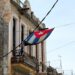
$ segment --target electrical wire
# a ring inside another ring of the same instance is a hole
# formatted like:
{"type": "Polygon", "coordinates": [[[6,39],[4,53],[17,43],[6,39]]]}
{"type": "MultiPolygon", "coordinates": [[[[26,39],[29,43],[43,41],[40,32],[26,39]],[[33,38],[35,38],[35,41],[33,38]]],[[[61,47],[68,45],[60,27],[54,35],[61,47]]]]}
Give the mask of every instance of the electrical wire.
{"type": "MultiPolygon", "coordinates": [[[[66,27],[71,25],[75,25],[75,22],[73,22],[71,23],[65,24],[52,27],[53,28],[57,28],[66,27]]],[[[4,32],[4,30],[0,30],[0,32],[4,32]]],[[[20,31],[15,31],[18,32],[22,32],[20,31]]],[[[26,32],[26,31],[25,29],[24,32],[26,32]]],[[[27,35],[26,33],[24,34],[27,35]]]]}
{"type": "MultiPolygon", "coordinates": [[[[58,1],[59,0],[56,0],[56,1],[53,5],[52,7],[48,12],[45,17],[41,20],[39,25],[37,25],[37,27],[32,31],[34,32],[41,24],[50,13],[55,6],[58,1]]],[[[1,57],[0,58],[1,59],[5,57],[10,54],[13,50],[11,50],[11,51],[1,57]]],[[[16,48],[15,46],[15,49],[19,47],[19,46],[23,44],[23,40],[16,48]]],[[[25,41],[27,39],[26,37],[25,41]]],[[[31,34],[30,33],[30,35],[31,35],[31,34]]]]}
{"type": "Polygon", "coordinates": [[[71,41],[63,45],[56,48],[50,50],[50,53],[60,49],[69,45],[75,43],[75,41],[71,41]]]}
{"type": "Polygon", "coordinates": [[[73,23],[70,23],[62,25],[57,26],[54,28],[59,28],[69,26],[75,24],[75,22],[71,22],[73,23]]]}

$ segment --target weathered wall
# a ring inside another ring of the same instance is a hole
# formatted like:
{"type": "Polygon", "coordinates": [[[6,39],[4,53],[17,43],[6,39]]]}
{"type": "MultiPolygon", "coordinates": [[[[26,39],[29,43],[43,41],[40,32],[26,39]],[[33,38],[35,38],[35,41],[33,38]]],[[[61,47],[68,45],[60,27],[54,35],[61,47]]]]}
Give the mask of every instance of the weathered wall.
{"type": "Polygon", "coordinates": [[[6,24],[0,16],[0,75],[5,75],[3,73],[4,71],[3,66],[4,68],[7,64],[6,65],[7,61],[7,57],[3,58],[1,57],[6,54],[8,49],[8,25],[6,25],[6,24]]]}
{"type": "Polygon", "coordinates": [[[0,0],[0,16],[1,16],[5,19],[3,20],[7,22],[5,23],[9,23],[11,15],[11,7],[10,0],[0,0]]]}
{"type": "MultiPolygon", "coordinates": [[[[2,31],[3,27],[3,21],[1,17],[0,19],[0,58],[3,54],[3,29],[2,31]]],[[[2,59],[0,59],[0,75],[2,75],[2,59]]]]}

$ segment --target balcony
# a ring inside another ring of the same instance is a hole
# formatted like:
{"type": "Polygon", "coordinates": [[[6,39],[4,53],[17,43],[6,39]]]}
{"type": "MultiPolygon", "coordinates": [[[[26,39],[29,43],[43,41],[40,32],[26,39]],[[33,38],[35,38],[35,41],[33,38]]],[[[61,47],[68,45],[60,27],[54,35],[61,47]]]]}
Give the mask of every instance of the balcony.
{"type": "MultiPolygon", "coordinates": [[[[22,55],[19,54],[19,52],[16,52],[16,55],[15,56],[11,58],[11,63],[14,64],[22,64],[31,68],[35,70],[37,70],[37,65],[38,63],[36,58],[28,55],[28,54],[24,52],[24,54],[22,55]]],[[[20,50],[16,50],[18,51],[20,50]]]]}

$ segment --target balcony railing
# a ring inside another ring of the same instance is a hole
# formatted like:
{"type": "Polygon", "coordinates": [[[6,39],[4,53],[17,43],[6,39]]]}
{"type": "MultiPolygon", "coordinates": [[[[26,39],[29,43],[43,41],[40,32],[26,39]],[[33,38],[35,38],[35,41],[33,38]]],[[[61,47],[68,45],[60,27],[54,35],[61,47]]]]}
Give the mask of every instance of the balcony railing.
{"type": "Polygon", "coordinates": [[[11,58],[11,63],[14,64],[20,63],[28,66],[36,70],[38,66],[37,67],[38,62],[36,58],[28,55],[28,54],[24,52],[23,56],[22,54],[21,56],[19,50],[17,50],[16,55],[11,58]]]}

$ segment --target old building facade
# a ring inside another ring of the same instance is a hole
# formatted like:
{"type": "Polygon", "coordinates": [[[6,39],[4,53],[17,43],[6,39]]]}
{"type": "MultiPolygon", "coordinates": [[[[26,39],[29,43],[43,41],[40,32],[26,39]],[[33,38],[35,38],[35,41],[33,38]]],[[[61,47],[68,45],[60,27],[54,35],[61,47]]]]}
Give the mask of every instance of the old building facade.
{"type": "MultiPolygon", "coordinates": [[[[2,74],[0,75],[36,75],[38,73],[44,73],[46,71],[46,67],[44,65],[46,61],[46,54],[45,56],[46,52],[45,41],[39,44],[30,46],[18,46],[30,33],[31,32],[35,29],[40,22],[39,20],[34,14],[31,9],[31,8],[30,4],[28,0],[24,0],[26,1],[23,3],[19,0],[0,0],[0,17],[2,18],[0,23],[0,39],[3,39],[1,40],[0,41],[0,56],[1,60],[0,65],[0,70],[2,74]],[[21,55],[18,53],[22,50],[23,52],[24,50],[23,55],[21,55]],[[6,55],[5,57],[1,57],[4,55],[6,55]],[[10,53],[7,55],[5,54],[10,53]],[[41,61],[41,65],[40,63],[41,61]]],[[[43,23],[36,29],[38,30],[44,28],[45,28],[45,25],[43,23]]]]}

